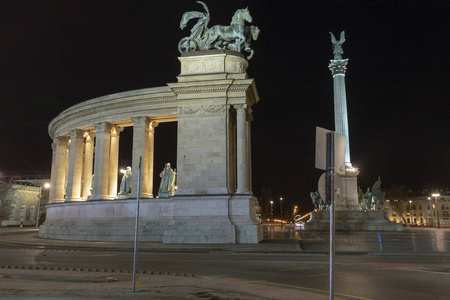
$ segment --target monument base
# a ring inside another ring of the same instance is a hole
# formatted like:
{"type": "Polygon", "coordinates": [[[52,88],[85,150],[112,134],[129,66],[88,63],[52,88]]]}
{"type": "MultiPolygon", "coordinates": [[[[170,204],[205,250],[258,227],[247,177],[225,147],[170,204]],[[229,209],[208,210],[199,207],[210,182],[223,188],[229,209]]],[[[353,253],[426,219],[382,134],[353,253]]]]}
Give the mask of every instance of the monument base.
{"type": "MultiPolygon", "coordinates": [[[[203,244],[209,243],[226,244],[249,243],[259,243],[262,239],[262,226],[256,218],[256,198],[250,195],[222,195],[210,196],[177,196],[160,199],[140,199],[139,237],[140,242],[186,243],[203,244]]],[[[93,201],[51,204],[47,206],[47,217],[45,222],[40,228],[38,237],[54,239],[92,241],[114,241],[129,242],[134,241],[136,206],[136,199],[129,199],[125,200],[103,201],[93,201]]]]}
{"type": "MultiPolygon", "coordinates": [[[[336,231],[403,231],[403,227],[402,224],[389,221],[385,212],[381,211],[371,211],[367,212],[357,211],[335,211],[335,227],[336,231]]],[[[305,223],[305,230],[329,230],[330,226],[330,216],[328,211],[318,212],[314,211],[310,213],[310,220],[305,223]]]]}

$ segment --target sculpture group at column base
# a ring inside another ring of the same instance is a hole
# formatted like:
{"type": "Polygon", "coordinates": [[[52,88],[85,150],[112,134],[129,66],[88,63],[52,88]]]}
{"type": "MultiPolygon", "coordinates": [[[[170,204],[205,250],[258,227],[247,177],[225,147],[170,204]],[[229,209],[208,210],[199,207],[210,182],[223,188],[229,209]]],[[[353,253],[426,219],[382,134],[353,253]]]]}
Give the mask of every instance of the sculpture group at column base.
{"type": "MultiPolygon", "coordinates": [[[[335,230],[338,231],[403,231],[403,227],[402,224],[389,221],[385,211],[371,211],[367,212],[359,211],[335,211],[335,230]]],[[[329,230],[330,226],[330,215],[328,211],[314,211],[310,213],[310,219],[305,224],[305,230],[329,230]]]]}
{"type": "MultiPolygon", "coordinates": [[[[178,244],[182,243],[203,244],[223,244],[256,243],[262,241],[262,226],[256,218],[256,198],[250,195],[219,195],[193,196],[177,196],[159,199],[141,199],[140,204],[139,235],[138,239],[142,242],[158,242],[178,244]]],[[[47,218],[45,222],[40,228],[39,237],[44,238],[70,240],[93,241],[112,241],[129,242],[134,241],[136,205],[136,199],[127,199],[125,200],[103,201],[91,201],[53,204],[47,205],[47,218]]]]}

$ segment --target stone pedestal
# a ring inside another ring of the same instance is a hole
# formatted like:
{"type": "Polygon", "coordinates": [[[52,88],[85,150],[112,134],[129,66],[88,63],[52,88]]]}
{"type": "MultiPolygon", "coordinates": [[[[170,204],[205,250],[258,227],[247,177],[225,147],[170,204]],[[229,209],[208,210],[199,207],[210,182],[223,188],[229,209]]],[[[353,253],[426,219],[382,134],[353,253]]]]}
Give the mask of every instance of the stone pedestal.
{"type": "MultiPolygon", "coordinates": [[[[335,227],[336,231],[403,231],[403,227],[402,224],[389,221],[386,212],[380,211],[371,211],[367,212],[357,211],[335,211],[335,227]]],[[[316,212],[312,211],[310,216],[310,220],[305,223],[305,230],[329,230],[330,226],[330,216],[328,211],[320,212],[316,212]]]]}
{"type": "MultiPolygon", "coordinates": [[[[251,196],[235,195],[223,195],[221,196],[183,196],[155,199],[141,199],[140,205],[139,236],[139,241],[171,243],[225,244],[248,243],[257,243],[263,239],[262,227],[256,217],[255,209],[257,204],[257,199],[251,196]]],[[[136,209],[136,199],[127,199],[127,200],[75,202],[62,204],[47,205],[47,220],[40,228],[39,237],[44,238],[92,241],[133,241],[136,209]]]]}
{"type": "Polygon", "coordinates": [[[338,211],[362,211],[358,203],[358,192],[357,177],[359,173],[357,169],[352,168],[347,170],[345,175],[339,175],[339,178],[342,184],[342,194],[340,198],[336,203],[335,210],[338,211]]]}

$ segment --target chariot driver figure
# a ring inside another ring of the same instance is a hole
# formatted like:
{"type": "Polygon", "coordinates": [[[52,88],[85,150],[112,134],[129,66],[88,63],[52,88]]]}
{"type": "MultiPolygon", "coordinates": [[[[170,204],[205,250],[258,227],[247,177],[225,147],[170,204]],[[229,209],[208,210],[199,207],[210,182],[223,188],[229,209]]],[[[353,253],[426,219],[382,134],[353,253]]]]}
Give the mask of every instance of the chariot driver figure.
{"type": "Polygon", "coordinates": [[[192,19],[194,19],[198,18],[198,20],[194,27],[191,30],[190,38],[191,38],[195,40],[199,39],[203,37],[204,33],[206,33],[208,24],[210,19],[210,16],[209,11],[207,7],[203,2],[199,1],[196,2],[200,4],[204,7],[206,13],[202,12],[194,11],[184,13],[180,22],[180,28],[183,29],[185,28],[187,23],[192,19]]]}

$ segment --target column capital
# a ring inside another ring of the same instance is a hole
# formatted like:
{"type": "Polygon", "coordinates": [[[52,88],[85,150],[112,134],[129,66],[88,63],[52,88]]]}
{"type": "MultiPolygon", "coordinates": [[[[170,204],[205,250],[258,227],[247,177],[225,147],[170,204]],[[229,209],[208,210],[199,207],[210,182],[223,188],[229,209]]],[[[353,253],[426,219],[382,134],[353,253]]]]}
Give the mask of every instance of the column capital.
{"type": "Polygon", "coordinates": [[[93,138],[94,139],[96,135],[95,131],[85,131],[84,136],[86,138],[86,142],[93,142],[93,138]]]}
{"type": "Polygon", "coordinates": [[[100,123],[94,123],[94,125],[96,129],[96,131],[102,131],[111,130],[111,129],[113,125],[111,123],[107,122],[102,122],[100,123]]]}
{"type": "Polygon", "coordinates": [[[74,129],[69,131],[70,137],[72,139],[80,139],[84,137],[84,135],[85,131],[80,129],[74,129]]]}
{"type": "Polygon", "coordinates": [[[61,145],[64,143],[69,143],[70,139],[70,136],[64,135],[66,136],[59,136],[55,138],[55,141],[61,145]]]}
{"type": "Polygon", "coordinates": [[[124,129],[125,128],[115,125],[113,127],[112,125],[111,131],[111,135],[115,137],[115,136],[119,136],[120,132],[122,132],[124,129]]]}
{"type": "Polygon", "coordinates": [[[345,75],[346,69],[347,69],[346,67],[348,63],[348,59],[341,59],[337,60],[330,60],[329,69],[332,73],[333,76],[338,75],[345,75]]]}
{"type": "Polygon", "coordinates": [[[142,126],[148,126],[148,125],[150,122],[150,118],[148,117],[143,116],[141,117],[132,117],[131,119],[133,123],[133,126],[137,126],[135,127],[142,126]]]}
{"type": "Polygon", "coordinates": [[[160,124],[156,121],[151,120],[149,123],[149,131],[153,133],[154,133],[155,128],[160,124]]]}
{"type": "Polygon", "coordinates": [[[232,106],[236,109],[237,112],[245,112],[248,106],[247,104],[236,104],[232,106]]]}

